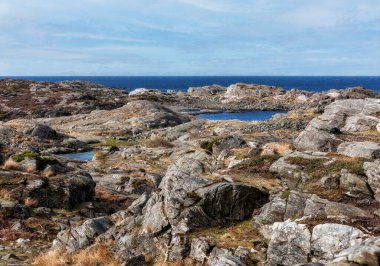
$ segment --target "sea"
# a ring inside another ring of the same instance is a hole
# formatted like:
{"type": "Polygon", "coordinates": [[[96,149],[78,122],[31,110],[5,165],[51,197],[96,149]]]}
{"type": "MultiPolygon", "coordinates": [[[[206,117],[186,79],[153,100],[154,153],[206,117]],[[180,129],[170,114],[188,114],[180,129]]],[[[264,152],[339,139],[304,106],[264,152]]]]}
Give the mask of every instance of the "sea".
{"type": "Polygon", "coordinates": [[[224,86],[240,82],[245,83],[260,84],[278,86],[286,90],[295,89],[299,89],[314,92],[318,92],[331,89],[343,89],[349,87],[361,86],[380,92],[380,76],[12,76],[11,78],[18,78],[36,81],[52,81],[54,82],[68,80],[78,80],[94,82],[108,87],[124,89],[130,91],[139,88],[157,89],[163,91],[171,90],[180,91],[185,91],[190,87],[204,86],[216,84],[224,86]]]}

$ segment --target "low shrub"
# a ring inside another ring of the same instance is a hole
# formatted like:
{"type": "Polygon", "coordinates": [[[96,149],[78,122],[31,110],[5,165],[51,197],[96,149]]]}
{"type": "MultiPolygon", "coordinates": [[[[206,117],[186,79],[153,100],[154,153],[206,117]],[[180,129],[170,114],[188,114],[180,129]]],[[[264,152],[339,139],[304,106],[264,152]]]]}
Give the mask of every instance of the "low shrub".
{"type": "Polygon", "coordinates": [[[148,147],[149,148],[157,148],[159,147],[172,148],[174,145],[165,139],[160,137],[155,137],[153,138],[144,142],[144,146],[148,147]]]}

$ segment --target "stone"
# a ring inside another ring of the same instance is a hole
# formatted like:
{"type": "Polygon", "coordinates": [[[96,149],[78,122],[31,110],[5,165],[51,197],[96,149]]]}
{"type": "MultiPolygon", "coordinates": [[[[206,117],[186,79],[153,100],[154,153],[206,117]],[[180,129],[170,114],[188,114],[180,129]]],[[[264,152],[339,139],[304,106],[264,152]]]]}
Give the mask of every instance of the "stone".
{"type": "Polygon", "coordinates": [[[316,151],[326,151],[324,152],[332,151],[336,151],[339,144],[344,141],[340,140],[332,134],[327,132],[322,131],[315,129],[306,129],[300,133],[300,135],[296,138],[295,143],[296,147],[301,150],[316,151]]]}
{"type": "Polygon", "coordinates": [[[340,144],[337,149],[337,152],[344,155],[351,157],[356,157],[370,159],[376,159],[380,158],[380,145],[376,143],[372,142],[347,142],[340,144]]]}
{"type": "Polygon", "coordinates": [[[348,99],[346,100],[338,100],[330,104],[324,108],[324,113],[320,116],[310,121],[305,130],[301,132],[295,141],[296,147],[301,150],[318,151],[330,151],[335,152],[340,144],[343,142],[339,137],[341,132],[354,132],[360,130],[366,130],[370,127],[373,127],[377,118],[371,116],[380,112],[380,99],[348,99]]]}
{"type": "Polygon", "coordinates": [[[340,184],[340,179],[338,175],[332,174],[334,175],[330,175],[324,176],[322,177],[319,182],[321,186],[322,187],[330,189],[338,188],[340,184]]]}
{"type": "Polygon", "coordinates": [[[21,260],[19,257],[12,253],[8,253],[8,254],[2,256],[1,259],[4,260],[21,260]]]}
{"type": "Polygon", "coordinates": [[[351,116],[346,119],[346,121],[345,126],[341,129],[345,132],[353,132],[370,130],[375,127],[380,121],[379,119],[373,116],[364,115],[360,114],[360,115],[351,116]]]}
{"type": "Polygon", "coordinates": [[[89,246],[94,243],[96,237],[104,233],[113,225],[109,218],[103,217],[92,219],[85,221],[82,225],[62,231],[58,234],[56,238],[53,242],[52,249],[63,249],[72,252],[82,249],[89,246]]]}
{"type": "Polygon", "coordinates": [[[379,237],[372,237],[360,243],[349,247],[349,248],[345,249],[336,255],[334,256],[334,260],[326,264],[327,266],[350,265],[361,265],[376,266],[380,264],[380,245],[375,243],[380,239],[379,237]]]}
{"type": "Polygon", "coordinates": [[[222,94],[226,92],[226,87],[225,87],[218,85],[210,85],[212,86],[194,87],[190,87],[187,92],[189,94],[193,96],[205,96],[222,94]]]}
{"type": "Polygon", "coordinates": [[[198,238],[194,238],[192,241],[191,246],[190,257],[194,259],[199,262],[204,263],[207,259],[210,253],[215,246],[215,245],[214,241],[210,238],[204,237],[200,237],[198,238]]]}
{"type": "Polygon", "coordinates": [[[272,143],[267,143],[262,147],[261,156],[276,155],[280,155],[282,156],[291,151],[292,146],[288,143],[282,142],[270,142],[272,143]]]}
{"type": "Polygon", "coordinates": [[[366,175],[368,178],[368,183],[374,193],[374,196],[377,201],[380,202],[380,164],[379,160],[374,162],[365,162],[363,165],[364,171],[366,175]]]}
{"type": "Polygon", "coordinates": [[[366,195],[371,196],[372,193],[369,191],[367,182],[361,177],[355,174],[350,173],[347,169],[342,169],[341,172],[340,183],[340,187],[345,190],[348,191],[349,195],[366,195]]]}
{"type": "Polygon", "coordinates": [[[219,266],[223,265],[230,266],[245,266],[247,265],[238,258],[239,257],[234,256],[232,252],[226,249],[220,248],[215,247],[212,251],[209,258],[208,262],[210,266],[219,266]]]}
{"type": "Polygon", "coordinates": [[[162,197],[157,194],[153,194],[146,204],[145,209],[146,209],[145,214],[143,220],[142,229],[143,233],[156,235],[164,230],[168,229],[169,225],[169,221],[164,211],[164,203],[162,197]]]}
{"type": "Polygon", "coordinates": [[[27,180],[26,185],[26,189],[31,190],[42,188],[46,183],[45,180],[41,179],[34,179],[32,180],[27,180]]]}
{"type": "Polygon", "coordinates": [[[273,233],[268,246],[267,255],[267,265],[282,265],[286,266],[294,265],[302,263],[307,263],[310,252],[310,240],[311,236],[310,232],[306,226],[292,222],[289,220],[285,222],[274,223],[272,229],[273,233]]]}
{"type": "Polygon", "coordinates": [[[33,210],[34,214],[36,214],[38,216],[44,217],[46,218],[50,218],[52,214],[52,209],[44,207],[38,207],[33,210]]]}
{"type": "Polygon", "coordinates": [[[340,203],[327,200],[321,198],[316,195],[312,195],[307,198],[305,205],[304,214],[305,217],[309,217],[311,219],[341,219],[356,220],[354,221],[360,220],[365,221],[374,217],[369,212],[363,209],[347,204],[340,203]]]}
{"type": "Polygon", "coordinates": [[[190,249],[189,236],[184,234],[178,234],[180,235],[175,234],[174,236],[173,234],[170,243],[170,247],[168,255],[169,260],[182,260],[188,257],[190,252],[190,249]]]}
{"type": "Polygon", "coordinates": [[[36,124],[25,132],[25,134],[34,137],[41,139],[55,139],[60,137],[60,135],[54,130],[47,125],[40,124],[36,124]]]}
{"type": "Polygon", "coordinates": [[[220,139],[214,143],[212,147],[213,153],[214,153],[218,154],[224,150],[228,151],[235,148],[240,148],[245,146],[246,145],[246,141],[240,137],[235,135],[231,135],[220,139]]]}
{"type": "Polygon", "coordinates": [[[315,226],[312,233],[311,242],[311,249],[313,256],[313,261],[316,261],[325,263],[333,259],[336,254],[349,247],[359,243],[363,241],[364,233],[360,230],[357,229],[350,226],[338,224],[332,224],[328,223],[326,224],[322,224],[315,226]]]}

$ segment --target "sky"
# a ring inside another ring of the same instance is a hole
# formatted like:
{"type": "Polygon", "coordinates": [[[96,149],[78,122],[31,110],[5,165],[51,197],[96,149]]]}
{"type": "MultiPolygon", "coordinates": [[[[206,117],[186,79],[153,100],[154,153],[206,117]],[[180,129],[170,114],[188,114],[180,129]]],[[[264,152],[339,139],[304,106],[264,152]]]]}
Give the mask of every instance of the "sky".
{"type": "Polygon", "coordinates": [[[67,0],[63,1],[29,0],[0,0],[0,76],[73,75],[209,75],[375,75],[380,75],[380,0],[374,0],[228,0],[67,0]]]}

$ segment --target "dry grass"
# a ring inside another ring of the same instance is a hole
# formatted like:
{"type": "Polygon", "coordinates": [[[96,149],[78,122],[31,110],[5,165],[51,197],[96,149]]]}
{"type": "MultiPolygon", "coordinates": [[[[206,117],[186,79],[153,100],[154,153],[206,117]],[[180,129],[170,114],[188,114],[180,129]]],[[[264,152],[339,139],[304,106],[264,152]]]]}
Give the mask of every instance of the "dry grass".
{"type": "Polygon", "coordinates": [[[45,253],[43,253],[34,258],[33,261],[32,265],[43,266],[65,266],[69,265],[68,262],[69,259],[67,255],[66,256],[63,252],[56,250],[52,250],[45,253]]]}
{"type": "Polygon", "coordinates": [[[9,200],[11,199],[11,194],[9,190],[0,188],[0,198],[6,199],[9,200]]]}
{"type": "Polygon", "coordinates": [[[119,203],[125,201],[125,198],[118,195],[116,195],[112,193],[97,187],[96,190],[95,194],[97,199],[100,201],[105,202],[115,203],[119,203]]]}
{"type": "MultiPolygon", "coordinates": [[[[157,261],[153,264],[151,265],[158,266],[193,266],[197,265],[195,261],[194,260],[190,258],[187,258],[182,261],[178,260],[174,261],[170,261],[164,262],[164,259],[159,259],[161,260],[157,261]]],[[[148,262],[150,261],[145,261],[148,262]]]]}
{"type": "Polygon", "coordinates": [[[111,243],[99,243],[87,249],[82,250],[74,254],[70,254],[55,250],[44,253],[39,255],[33,259],[33,265],[42,266],[67,266],[71,265],[82,266],[116,266],[120,265],[120,261],[110,252],[108,248],[111,243]]]}
{"type": "Polygon", "coordinates": [[[27,207],[38,207],[39,201],[36,199],[32,199],[34,198],[27,197],[26,199],[25,197],[24,204],[27,207]]]}
{"type": "Polygon", "coordinates": [[[11,224],[8,219],[4,218],[5,217],[0,217],[0,238],[4,241],[14,241],[20,238],[29,239],[31,238],[38,237],[38,233],[33,233],[22,230],[15,230],[11,229],[11,224]]]}
{"type": "Polygon", "coordinates": [[[174,145],[165,139],[160,137],[153,137],[152,139],[148,140],[146,140],[143,144],[145,147],[150,148],[157,148],[159,147],[172,148],[174,145]]]}
{"type": "Polygon", "coordinates": [[[18,170],[19,168],[19,164],[16,162],[12,160],[7,160],[4,164],[3,169],[6,170],[18,170]]]}
{"type": "Polygon", "coordinates": [[[258,233],[253,229],[252,222],[250,220],[239,223],[231,225],[226,227],[215,227],[211,228],[203,229],[196,231],[191,234],[191,238],[203,236],[209,237],[213,238],[215,242],[218,247],[235,248],[241,246],[250,249],[252,248],[252,242],[255,240],[260,239],[258,233]]]}
{"type": "Polygon", "coordinates": [[[104,243],[102,244],[96,244],[92,247],[88,248],[90,249],[83,250],[73,256],[73,260],[74,264],[72,265],[81,266],[97,266],[101,265],[108,266],[116,266],[120,265],[120,262],[115,258],[114,254],[111,253],[108,248],[110,244],[111,243],[104,243]]]}
{"type": "Polygon", "coordinates": [[[283,156],[286,152],[290,151],[292,148],[291,144],[284,142],[273,142],[265,144],[261,153],[261,156],[282,155],[283,156]]]}

